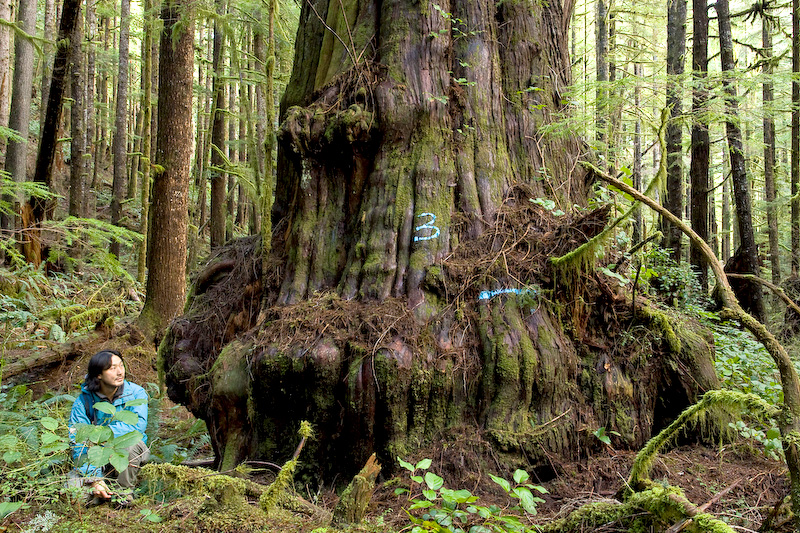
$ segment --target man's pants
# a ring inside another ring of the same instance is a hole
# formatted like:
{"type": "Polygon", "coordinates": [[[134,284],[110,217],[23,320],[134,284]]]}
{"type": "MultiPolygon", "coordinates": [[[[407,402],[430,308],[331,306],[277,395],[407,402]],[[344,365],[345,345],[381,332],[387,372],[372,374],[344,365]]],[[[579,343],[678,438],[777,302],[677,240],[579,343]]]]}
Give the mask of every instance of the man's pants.
{"type": "Polygon", "coordinates": [[[143,441],[139,440],[137,443],[127,448],[128,453],[129,465],[126,469],[117,476],[117,481],[120,486],[128,488],[132,488],[136,486],[138,481],[139,470],[142,464],[148,460],[150,455],[149,449],[143,441]]]}

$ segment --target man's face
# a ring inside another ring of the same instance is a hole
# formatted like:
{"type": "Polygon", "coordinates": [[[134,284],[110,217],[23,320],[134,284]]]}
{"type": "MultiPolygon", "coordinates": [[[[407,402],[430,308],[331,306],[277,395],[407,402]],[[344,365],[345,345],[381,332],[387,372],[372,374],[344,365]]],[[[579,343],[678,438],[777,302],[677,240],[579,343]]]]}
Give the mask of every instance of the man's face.
{"type": "Polygon", "coordinates": [[[113,355],[111,361],[111,366],[100,374],[99,379],[101,383],[101,387],[109,389],[115,389],[122,386],[125,376],[125,370],[123,362],[120,357],[113,355]]]}

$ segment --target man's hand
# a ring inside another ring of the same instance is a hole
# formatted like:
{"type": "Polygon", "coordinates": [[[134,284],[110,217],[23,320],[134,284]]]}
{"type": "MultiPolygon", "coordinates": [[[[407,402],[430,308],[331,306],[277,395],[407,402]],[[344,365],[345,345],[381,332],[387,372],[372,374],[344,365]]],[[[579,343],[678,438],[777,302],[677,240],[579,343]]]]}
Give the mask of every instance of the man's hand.
{"type": "Polygon", "coordinates": [[[103,480],[98,480],[91,485],[92,489],[92,494],[97,497],[107,500],[110,500],[113,494],[114,494],[105,483],[103,480]]]}

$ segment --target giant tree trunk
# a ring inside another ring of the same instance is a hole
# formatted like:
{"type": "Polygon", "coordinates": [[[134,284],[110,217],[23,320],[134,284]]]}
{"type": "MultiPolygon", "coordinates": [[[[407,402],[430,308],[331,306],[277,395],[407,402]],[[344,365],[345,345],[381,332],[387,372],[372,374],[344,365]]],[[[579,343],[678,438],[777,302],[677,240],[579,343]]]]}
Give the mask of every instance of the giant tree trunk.
{"type": "Polygon", "coordinates": [[[593,442],[592,430],[601,427],[621,433],[619,445],[639,445],[690,401],[699,390],[716,385],[708,341],[638,304],[633,314],[625,297],[605,280],[575,267],[556,273],[548,259],[566,253],[600,231],[608,219],[608,208],[583,215],[558,215],[586,202],[587,177],[578,164],[582,145],[571,134],[547,135],[541,131],[565,105],[562,92],[571,79],[566,36],[573,2],[505,1],[440,2],[441,10],[409,0],[345,2],[318,0],[303,4],[294,71],[282,103],[281,144],[271,254],[256,236],[222,248],[195,279],[185,315],[174,321],[160,348],[169,394],[207,422],[220,466],[227,469],[243,459],[288,457],[300,419],[313,421],[319,438],[307,448],[306,463],[328,472],[354,473],[374,450],[389,470],[394,461],[454,426],[477,426],[499,450],[524,452],[532,462],[551,454],[576,455],[593,442]],[[617,350],[619,325],[657,329],[644,343],[651,359],[617,350]],[[555,202],[549,211],[533,202],[546,197],[555,202]]]}
{"type": "MultiPolygon", "coordinates": [[[[226,112],[225,99],[224,60],[222,53],[224,39],[221,22],[215,19],[214,26],[213,53],[213,107],[210,149],[211,179],[211,200],[210,243],[212,249],[222,245],[225,240],[226,212],[226,184],[224,168],[225,116],[226,112]]],[[[225,7],[224,0],[216,0],[218,19],[224,15],[225,7]]]]}
{"type": "Polygon", "coordinates": [[[764,81],[762,87],[762,98],[764,111],[763,126],[764,154],[764,170],[765,190],[767,205],[767,215],[771,272],[772,283],[779,286],[781,282],[780,261],[780,249],[778,229],[778,207],[776,203],[776,185],[775,181],[776,155],[775,123],[773,106],[774,96],[774,91],[772,78],[774,69],[773,62],[773,49],[772,40],[773,22],[765,13],[762,18],[762,44],[764,52],[764,81]]]}

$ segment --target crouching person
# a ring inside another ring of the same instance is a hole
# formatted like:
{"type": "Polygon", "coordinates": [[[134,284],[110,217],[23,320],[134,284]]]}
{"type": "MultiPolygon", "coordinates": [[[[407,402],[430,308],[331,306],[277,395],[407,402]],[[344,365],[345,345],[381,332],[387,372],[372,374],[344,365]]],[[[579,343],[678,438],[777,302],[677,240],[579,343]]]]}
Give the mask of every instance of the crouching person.
{"type": "Polygon", "coordinates": [[[136,486],[140,467],[149,457],[145,432],[148,417],[147,394],[141,386],[125,380],[125,368],[121,354],[114,350],[104,350],[93,355],[88,364],[88,369],[81,393],[73,404],[69,421],[69,431],[72,455],[75,468],[70,474],[69,486],[92,486],[88,505],[96,505],[110,500],[116,495],[120,504],[125,505],[132,501],[132,488],[136,486]],[[89,442],[76,442],[79,424],[88,424],[108,427],[115,438],[137,430],[143,437],[128,448],[128,468],[118,473],[111,465],[97,466],[88,463],[89,442]],[[127,416],[124,422],[107,413],[94,408],[100,401],[112,404],[116,412],[127,410],[136,415],[136,422],[132,424],[133,416],[127,416]]]}

